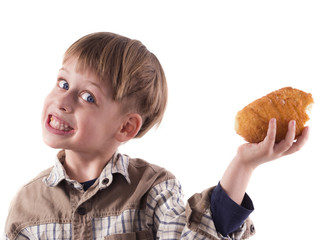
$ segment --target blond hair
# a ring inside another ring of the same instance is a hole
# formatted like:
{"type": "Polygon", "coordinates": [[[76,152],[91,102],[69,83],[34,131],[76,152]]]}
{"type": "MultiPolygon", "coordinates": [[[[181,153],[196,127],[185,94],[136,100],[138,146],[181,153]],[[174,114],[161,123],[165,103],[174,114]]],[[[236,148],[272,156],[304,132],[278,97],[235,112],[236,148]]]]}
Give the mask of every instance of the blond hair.
{"type": "Polygon", "coordinates": [[[128,110],[135,111],[140,114],[143,120],[142,126],[135,138],[141,137],[150,129],[155,125],[159,125],[163,117],[165,111],[167,100],[167,85],[165,75],[161,65],[156,56],[147,49],[140,41],[134,40],[128,38],[117,34],[105,32],[99,32],[84,36],[71,45],[65,53],[63,61],[64,62],[73,57],[77,57],[79,69],[92,71],[101,80],[107,82],[111,90],[113,100],[122,103],[127,112],[128,110]]]}

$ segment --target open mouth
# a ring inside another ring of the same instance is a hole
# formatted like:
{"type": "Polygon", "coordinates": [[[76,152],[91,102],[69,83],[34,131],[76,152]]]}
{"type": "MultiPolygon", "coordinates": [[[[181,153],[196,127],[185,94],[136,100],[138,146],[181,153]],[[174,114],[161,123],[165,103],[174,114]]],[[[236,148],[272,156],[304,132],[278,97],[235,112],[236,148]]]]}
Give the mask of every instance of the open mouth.
{"type": "Polygon", "coordinates": [[[73,130],[73,128],[72,127],[68,125],[69,124],[56,117],[52,115],[49,115],[48,118],[48,123],[53,129],[67,132],[73,130]]]}

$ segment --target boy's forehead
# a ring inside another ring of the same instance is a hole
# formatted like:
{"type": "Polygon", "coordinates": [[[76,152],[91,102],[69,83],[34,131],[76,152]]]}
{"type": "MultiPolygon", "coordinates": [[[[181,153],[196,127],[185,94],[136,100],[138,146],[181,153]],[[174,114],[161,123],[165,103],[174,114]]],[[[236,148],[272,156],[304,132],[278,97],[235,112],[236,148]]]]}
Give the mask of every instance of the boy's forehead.
{"type": "Polygon", "coordinates": [[[59,71],[62,71],[68,73],[66,74],[70,74],[74,71],[77,74],[81,75],[81,78],[85,80],[88,83],[100,89],[103,93],[108,95],[112,94],[112,93],[111,89],[107,80],[101,77],[92,69],[91,68],[80,63],[79,62],[77,58],[69,58],[65,60],[64,60],[62,64],[62,66],[59,71]]]}
{"type": "Polygon", "coordinates": [[[110,62],[105,59],[101,59],[100,55],[84,54],[80,51],[67,51],[64,56],[63,59],[63,65],[69,63],[67,62],[72,62],[73,66],[76,70],[78,72],[82,74],[91,74],[95,76],[99,81],[100,83],[107,84],[111,84],[110,73],[110,62]]]}
{"type": "Polygon", "coordinates": [[[60,71],[64,71],[68,73],[70,73],[70,71],[75,71],[75,72],[84,76],[91,79],[93,78],[99,80],[99,83],[101,79],[102,80],[95,71],[95,70],[84,64],[76,58],[72,57],[74,58],[69,58],[63,61],[62,68],[61,66],[60,71]]]}

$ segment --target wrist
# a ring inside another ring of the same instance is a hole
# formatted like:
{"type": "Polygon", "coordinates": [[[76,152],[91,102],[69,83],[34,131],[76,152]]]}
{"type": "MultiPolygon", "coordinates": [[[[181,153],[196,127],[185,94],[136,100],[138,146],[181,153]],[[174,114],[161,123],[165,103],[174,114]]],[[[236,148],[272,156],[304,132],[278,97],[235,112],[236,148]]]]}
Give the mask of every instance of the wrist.
{"type": "Polygon", "coordinates": [[[243,171],[247,173],[252,173],[259,165],[255,163],[255,162],[241,156],[237,155],[233,160],[232,162],[234,162],[236,168],[240,170],[238,171],[243,171]]]}
{"type": "Polygon", "coordinates": [[[246,189],[252,174],[254,167],[250,164],[242,159],[238,157],[235,157],[231,162],[227,169],[226,170],[220,182],[221,186],[231,199],[240,205],[242,201],[245,194],[246,189]]]}

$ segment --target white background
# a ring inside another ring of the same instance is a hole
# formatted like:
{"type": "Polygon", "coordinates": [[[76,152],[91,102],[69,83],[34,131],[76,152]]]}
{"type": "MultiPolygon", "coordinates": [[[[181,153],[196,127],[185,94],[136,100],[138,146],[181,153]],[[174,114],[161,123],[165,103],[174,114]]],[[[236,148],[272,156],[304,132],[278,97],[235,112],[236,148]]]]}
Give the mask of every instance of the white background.
{"type": "Polygon", "coordinates": [[[165,167],[176,175],[182,184],[187,198],[217,183],[240,144],[245,142],[234,132],[234,118],[237,112],[250,102],[274,90],[287,86],[292,86],[313,94],[315,101],[310,122],[311,134],[309,142],[299,153],[265,165],[257,169],[252,178],[248,190],[257,210],[251,215],[258,234],[252,239],[314,239],[318,236],[320,208],[319,185],[319,105],[320,91],[318,83],[320,76],[320,5],[318,1],[286,1],[282,0],[256,1],[120,1],[22,1],[0,1],[0,13],[1,35],[0,41],[1,91],[0,110],[1,141],[0,148],[1,153],[0,182],[1,189],[0,206],[0,228],[3,229],[10,202],[19,188],[41,171],[52,165],[56,151],[46,147],[41,138],[40,117],[44,98],[56,81],[56,76],[64,52],[69,45],[82,36],[95,31],[110,31],[140,40],[157,55],[165,70],[169,87],[169,103],[163,123],[157,130],[153,130],[140,140],[135,140],[122,147],[121,151],[135,157],[139,157],[165,167]]]}

